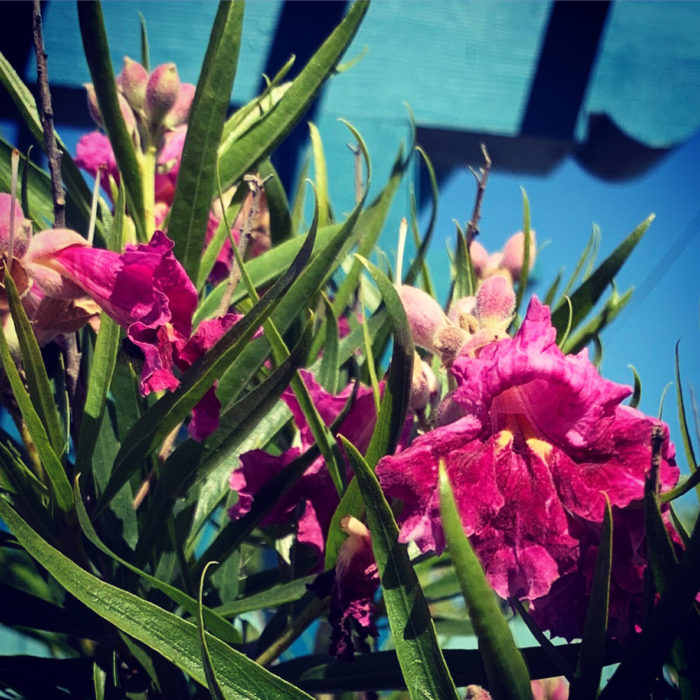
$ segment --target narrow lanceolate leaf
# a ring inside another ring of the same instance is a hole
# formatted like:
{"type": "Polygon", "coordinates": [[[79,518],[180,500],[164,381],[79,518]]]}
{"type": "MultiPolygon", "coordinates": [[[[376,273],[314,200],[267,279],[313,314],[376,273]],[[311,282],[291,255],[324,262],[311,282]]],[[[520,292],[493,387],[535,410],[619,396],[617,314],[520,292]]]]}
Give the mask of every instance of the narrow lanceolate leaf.
{"type": "MultiPolygon", "coordinates": [[[[267,378],[222,414],[219,428],[203,444],[188,440],[181,444],[166,461],[149,504],[149,510],[137,550],[143,549],[146,554],[149,535],[154,534],[162,527],[170,511],[174,498],[185,495],[193,484],[200,484],[215,469],[225,462],[229,464],[227,471],[231,471],[231,456],[254,430],[265,421],[302,362],[308,350],[311,324],[309,323],[297,345],[287,359],[280,364],[267,378]]],[[[289,418],[286,412],[283,423],[289,418]]],[[[200,489],[199,508],[202,501],[200,489]]]]}
{"type": "MultiPolygon", "coordinates": [[[[394,340],[391,364],[377,420],[365,458],[372,470],[382,456],[394,453],[405,423],[410,397],[414,356],[414,349],[410,331],[404,309],[396,290],[384,273],[371,263],[359,256],[356,256],[372,275],[380,290],[385,307],[388,313],[394,340]]],[[[340,519],[347,515],[361,516],[363,502],[356,479],[349,484],[333,516],[326,541],[325,565],[328,569],[335,564],[340,546],[345,538],[340,527],[340,519]]]]}
{"type": "Polygon", "coordinates": [[[284,94],[273,111],[268,116],[227,146],[220,154],[220,161],[222,184],[227,187],[236,182],[256,163],[272,152],[301,118],[315,98],[353,38],[368,7],[366,2],[357,2],[351,8],[347,15],[330,36],[317,51],[284,94]]]}
{"type": "MultiPolygon", "coordinates": [[[[0,515],[20,543],[66,590],[92,610],[119,629],[160,654],[201,684],[206,685],[206,678],[200,655],[200,646],[196,626],[136,596],[103,581],[84,570],[37,535],[4,499],[0,497],[0,515]]],[[[215,637],[208,636],[207,641],[213,666],[225,698],[247,700],[277,698],[297,699],[310,697],[256,664],[215,637]]]]}
{"type": "Polygon", "coordinates": [[[637,408],[639,404],[641,397],[642,386],[641,379],[635,367],[631,364],[627,366],[632,370],[634,381],[633,395],[630,398],[629,404],[627,404],[633,408],[637,408]]]}
{"type": "Polygon", "coordinates": [[[268,589],[222,605],[214,610],[220,615],[227,617],[235,616],[245,612],[267,608],[277,608],[281,605],[301,599],[308,591],[307,585],[315,580],[316,575],[305,576],[305,577],[274,586],[268,589]]]}
{"type": "MultiPolygon", "coordinates": [[[[691,472],[695,471],[697,463],[688,426],[687,416],[685,407],[680,370],[679,347],[680,341],[677,341],[675,349],[675,375],[676,389],[677,407],[681,432],[686,458],[691,472]]],[[[697,492],[700,494],[700,487],[697,492]]]]}
{"type": "MultiPolygon", "coordinates": [[[[651,467],[645,480],[644,499],[644,515],[647,555],[649,566],[656,591],[663,596],[672,585],[673,578],[679,571],[677,556],[660,511],[658,495],[658,475],[661,457],[662,436],[660,428],[654,428],[652,435],[652,454],[651,467]]],[[[700,681],[694,671],[697,655],[698,636],[693,640],[691,636],[700,634],[700,622],[698,616],[694,615],[684,623],[677,626],[670,650],[670,658],[678,673],[678,682],[683,700],[700,697],[700,681]]],[[[659,657],[656,662],[660,666],[665,658],[659,657]]],[[[696,566],[700,569],[700,560],[696,560],[696,566]]]]}
{"type": "Polygon", "coordinates": [[[606,506],[600,539],[593,582],[585,621],[583,638],[573,682],[570,689],[570,700],[593,700],[597,697],[604,660],[609,604],[610,582],[612,563],[612,511],[608,497],[605,493],[606,506]]]}
{"type": "Polygon", "coordinates": [[[481,565],[465,534],[449,480],[443,464],[441,462],[439,479],[441,517],[446,539],[459,580],[471,622],[479,640],[479,647],[485,667],[490,693],[500,700],[532,700],[532,695],[528,670],[524,660],[514,641],[506,620],[500,610],[495,594],[487,582],[481,565]]]}
{"type": "Polygon", "coordinates": [[[393,640],[405,683],[412,700],[435,698],[446,700],[458,697],[456,690],[437,640],[434,624],[415,572],[409,560],[406,545],[398,543],[398,527],[376,477],[363,457],[352,444],[340,436],[353,469],[364,501],[374,554],[380,573],[384,599],[393,640]]]}
{"type": "Polygon", "coordinates": [[[516,297],[515,312],[517,314],[519,308],[526,290],[527,286],[530,269],[530,250],[532,234],[530,228],[531,221],[529,200],[525,189],[521,187],[523,202],[523,235],[524,233],[523,261],[518,284],[518,288],[516,297]]]}
{"type": "Polygon", "coordinates": [[[270,159],[266,159],[259,165],[259,175],[264,181],[264,186],[270,220],[269,224],[271,245],[275,246],[293,236],[290,207],[284,187],[270,159]]]}
{"type": "Polygon", "coordinates": [[[119,105],[115,80],[100,2],[77,3],[78,17],[85,55],[92,79],[105,129],[113,149],[116,161],[125,185],[127,205],[141,240],[148,240],[152,232],[146,230],[143,187],[141,172],[132,140],[125,124],[119,105]]]}
{"type": "Polygon", "coordinates": [[[321,136],[319,130],[313,123],[309,122],[308,124],[310,132],[314,168],[315,184],[315,189],[318,201],[319,215],[319,226],[323,227],[332,221],[330,206],[328,188],[328,175],[325,156],[321,136]]]}
{"type": "Polygon", "coordinates": [[[326,330],[324,350],[318,375],[318,379],[322,386],[331,394],[336,393],[338,389],[338,380],[339,376],[338,367],[338,355],[339,339],[338,322],[331,303],[324,293],[323,298],[326,314],[326,330]]]}
{"type": "Polygon", "coordinates": [[[307,236],[303,246],[289,268],[285,272],[244,318],[237,323],[203,356],[192,365],[183,376],[179,387],[175,392],[166,394],[154,404],[130,430],[115,460],[113,473],[101,497],[100,508],[104,506],[119,490],[137,468],[143,458],[157,448],[168,433],[185,418],[223,372],[248,345],[252,336],[279,303],[281,299],[299,276],[308,260],[314,245],[316,231],[312,228],[307,236]]]}
{"type": "MultiPolygon", "coordinates": [[[[647,696],[653,680],[661,671],[662,664],[680,631],[688,621],[697,624],[697,616],[694,610],[694,601],[700,586],[700,518],[695,523],[693,532],[670,577],[666,579],[665,589],[649,617],[645,621],[643,630],[600,695],[600,700],[616,700],[620,698],[635,698],[647,696]]],[[[691,659],[692,667],[678,670],[684,681],[696,681],[697,654],[691,659]]],[[[697,687],[694,695],[690,694],[686,697],[697,698],[697,687]]],[[[662,518],[654,516],[657,522],[662,518]]]]}
{"type": "Polygon", "coordinates": [[[54,397],[40,350],[30,322],[22,305],[17,289],[11,276],[5,275],[5,287],[8,301],[18,340],[30,395],[34,408],[39,416],[49,438],[53,450],[59,458],[63,455],[67,447],[54,397]]]}
{"type": "Polygon", "coordinates": [[[232,2],[220,2],[204,60],[188,122],[188,128],[167,233],[175,243],[173,251],[182,264],[191,279],[196,280],[205,238],[208,218],[216,188],[216,169],[211,165],[217,163],[217,153],[235,76],[240,45],[243,16],[243,3],[238,0],[232,2]]]}
{"type": "Polygon", "coordinates": [[[202,661],[204,668],[207,682],[207,686],[213,700],[225,700],[224,694],[218,683],[216,676],[216,672],[213,666],[206,639],[203,615],[202,613],[203,609],[202,601],[204,582],[207,570],[209,566],[218,564],[218,562],[208,562],[203,571],[200,580],[198,599],[198,605],[197,626],[201,650],[202,661]]]}
{"type": "MultiPolygon", "coordinates": [[[[101,541],[94,528],[85,509],[80,492],[77,477],[74,486],[75,503],[78,520],[84,534],[91,543],[106,555],[142,578],[155,588],[161,591],[185,611],[193,615],[198,614],[198,604],[196,600],[174,587],[146,573],[114,553],[101,541]]],[[[240,635],[231,624],[205,607],[203,614],[209,628],[218,638],[228,642],[240,642],[240,635]]]]}
{"type": "Polygon", "coordinates": [[[49,438],[39,415],[33,406],[31,398],[25,389],[9,350],[4,331],[0,326],[0,358],[22,416],[48,478],[52,495],[59,509],[66,512],[72,508],[72,492],[66,475],[60,460],[53,449],[49,438]]]}
{"type": "MultiPolygon", "coordinates": [[[[0,81],[13,101],[34,139],[42,149],[46,148],[42,126],[34,97],[4,56],[0,53],[0,81]]],[[[61,163],[61,172],[67,188],[66,198],[67,214],[70,218],[71,204],[75,205],[76,212],[86,223],[89,218],[91,194],[79,170],[71,157],[68,149],[57,134],[57,144],[62,152],[61,163]]],[[[54,217],[52,213],[49,222],[54,217]]],[[[30,194],[30,203],[32,198],[30,194]]]]}
{"type": "MultiPolygon", "coordinates": [[[[653,213],[637,227],[599,266],[591,276],[586,279],[571,296],[571,301],[573,309],[572,329],[576,329],[581,322],[594,306],[643,236],[654,218],[653,213]]],[[[568,314],[568,309],[566,303],[560,302],[552,314],[552,321],[558,332],[558,337],[562,334],[566,325],[568,314]]]]}

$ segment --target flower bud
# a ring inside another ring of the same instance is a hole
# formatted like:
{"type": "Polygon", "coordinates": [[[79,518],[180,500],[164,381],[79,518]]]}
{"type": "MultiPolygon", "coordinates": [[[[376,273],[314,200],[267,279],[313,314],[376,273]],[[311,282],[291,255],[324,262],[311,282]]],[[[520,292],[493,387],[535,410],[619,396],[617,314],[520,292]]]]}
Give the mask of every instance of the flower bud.
{"type": "Polygon", "coordinates": [[[495,275],[485,280],[480,287],[477,294],[474,314],[481,328],[503,327],[503,331],[509,325],[514,311],[515,303],[515,296],[512,285],[507,279],[499,275],[495,275]]]}
{"type": "Polygon", "coordinates": [[[13,257],[20,258],[24,255],[28,247],[32,232],[32,226],[31,221],[25,218],[21,206],[18,201],[12,199],[11,194],[0,193],[0,254],[9,255],[10,231],[10,217],[12,205],[14,208],[14,224],[13,257]]]}
{"type": "Polygon", "coordinates": [[[86,90],[87,102],[88,110],[91,117],[98,127],[102,127],[103,125],[102,119],[93,83],[86,83],[83,85],[86,90]]]}
{"type": "Polygon", "coordinates": [[[421,289],[401,284],[397,289],[406,313],[414,344],[429,350],[435,351],[434,339],[438,331],[444,327],[450,325],[447,317],[435,299],[421,289]]]}
{"type": "MultiPolygon", "coordinates": [[[[509,271],[513,279],[517,280],[520,276],[524,261],[524,233],[520,231],[511,236],[504,246],[501,266],[509,271]]],[[[536,246],[535,231],[531,230],[530,235],[529,260],[529,272],[534,265],[536,254],[536,246]]]]}
{"type": "Polygon", "coordinates": [[[145,99],[145,111],[150,122],[154,125],[160,125],[167,114],[176,103],[180,89],[180,81],[175,64],[173,62],[159,65],[151,74],[147,83],[145,99]]]}
{"type": "Polygon", "coordinates": [[[68,229],[53,229],[38,233],[32,240],[23,261],[26,265],[30,276],[43,292],[50,297],[68,300],[85,296],[84,291],[78,286],[61,275],[59,271],[52,266],[52,259],[55,254],[67,247],[76,245],[85,246],[89,245],[85,239],[76,232],[68,229]]]}
{"type": "Polygon", "coordinates": [[[134,112],[124,96],[120,93],[118,93],[118,99],[120,110],[128,132],[130,136],[133,136],[137,129],[136,118],[134,112]]]}
{"type": "Polygon", "coordinates": [[[144,109],[146,94],[146,89],[149,78],[148,73],[144,67],[139,63],[126,56],[124,58],[124,66],[116,81],[119,88],[132,109],[136,111],[144,109]]]}
{"type": "Polygon", "coordinates": [[[179,93],[176,102],[168,113],[165,118],[164,123],[168,128],[175,128],[187,123],[189,115],[196,89],[194,85],[190,83],[181,83],[179,93]]]}
{"type": "Polygon", "coordinates": [[[432,403],[433,399],[437,397],[438,387],[437,379],[431,368],[426,362],[422,360],[418,354],[414,352],[414,357],[411,390],[409,408],[415,413],[421,413],[432,403]]]}
{"type": "Polygon", "coordinates": [[[476,296],[465,296],[453,302],[448,313],[449,320],[457,326],[470,332],[474,332],[478,324],[474,317],[476,302],[476,296]]]}

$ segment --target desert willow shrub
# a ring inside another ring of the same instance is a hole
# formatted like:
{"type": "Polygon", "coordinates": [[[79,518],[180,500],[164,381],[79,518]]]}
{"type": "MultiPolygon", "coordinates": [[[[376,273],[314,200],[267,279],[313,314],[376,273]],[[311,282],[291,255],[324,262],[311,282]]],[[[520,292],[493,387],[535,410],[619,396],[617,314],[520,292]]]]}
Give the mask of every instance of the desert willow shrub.
{"type": "MultiPolygon", "coordinates": [[[[350,126],[360,168],[355,208],[334,221],[325,177],[312,189],[299,182],[291,207],[270,159],[332,75],[367,11],[358,2],[292,81],[283,67],[261,95],[228,116],[244,11],[238,2],[220,4],[197,86],[181,83],[173,61],[149,69],[145,42],[141,62],[127,57],[115,79],[99,3],[79,3],[78,17],[90,72],[86,106],[99,128],[81,137],[74,157],[62,149],[65,225],[50,227],[57,189],[48,175],[3,145],[0,204],[0,336],[2,428],[0,447],[0,557],[3,569],[1,621],[35,642],[36,654],[0,657],[0,689],[14,697],[188,698],[208,690],[214,698],[308,698],[310,693],[406,693],[411,697],[596,697],[603,667],[619,663],[601,697],[636,697],[651,692],[697,698],[691,660],[700,640],[694,600],[700,574],[697,527],[686,533],[674,515],[673,500],[694,487],[692,440],[682,420],[684,455],[677,456],[666,424],[637,410],[638,391],[603,378],[585,346],[601,334],[628,300],[606,290],[652,221],[648,218],[596,267],[590,245],[580,268],[596,268],[583,280],[573,278],[566,296],[531,279],[538,252],[525,198],[523,228],[492,254],[478,240],[478,222],[490,159],[481,170],[480,196],[453,250],[448,301],[436,298],[425,256],[433,228],[417,233],[417,254],[394,274],[370,260],[387,220],[389,206],[415,155],[399,156],[390,179],[367,192],[372,170],[363,138],[350,126]],[[519,649],[510,632],[517,615],[532,629],[538,644],[519,649]],[[305,195],[315,200],[310,225],[301,224],[305,195]],[[92,197],[78,168],[96,180],[92,197]],[[566,638],[554,649],[546,634],[566,638]]],[[[0,61],[0,78],[35,136],[47,104],[37,104],[7,61],[0,61]]],[[[316,172],[326,172],[322,145],[313,129],[316,172]]]]}

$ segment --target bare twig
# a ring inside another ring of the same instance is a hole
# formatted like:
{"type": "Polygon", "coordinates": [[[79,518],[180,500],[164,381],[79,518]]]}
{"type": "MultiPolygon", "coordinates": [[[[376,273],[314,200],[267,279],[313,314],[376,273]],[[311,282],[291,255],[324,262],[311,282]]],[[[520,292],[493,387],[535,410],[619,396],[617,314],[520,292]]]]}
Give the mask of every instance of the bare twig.
{"type": "Polygon", "coordinates": [[[660,425],[656,425],[652,428],[651,441],[651,446],[652,450],[651,459],[651,464],[648,476],[648,482],[655,494],[658,493],[659,473],[661,462],[661,450],[664,439],[663,429],[660,425]]]}
{"type": "Polygon", "coordinates": [[[492,163],[485,145],[482,143],[481,148],[484,159],[484,164],[477,173],[475,169],[470,167],[470,171],[474,174],[477,182],[477,192],[472,216],[467,226],[465,235],[468,252],[472,241],[479,231],[478,226],[481,214],[481,206],[486,186],[492,163]]]}
{"type": "Polygon", "coordinates": [[[46,151],[52,182],[52,194],[54,206],[54,228],[61,228],[65,227],[65,196],[61,181],[61,153],[57,146],[54,129],[54,118],[49,87],[47,64],[47,55],[44,48],[40,0],[33,0],[33,34],[37,65],[37,72],[40,103],[41,107],[40,114],[43,128],[46,151]]]}

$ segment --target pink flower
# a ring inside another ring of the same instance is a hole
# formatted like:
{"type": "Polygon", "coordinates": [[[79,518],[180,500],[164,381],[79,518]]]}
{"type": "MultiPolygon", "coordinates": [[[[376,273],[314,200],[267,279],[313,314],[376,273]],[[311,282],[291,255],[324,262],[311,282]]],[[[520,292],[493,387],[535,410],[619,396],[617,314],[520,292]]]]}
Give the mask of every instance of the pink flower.
{"type": "MultiPolygon", "coordinates": [[[[242,314],[227,313],[223,316],[202,322],[188,341],[177,353],[175,360],[177,367],[183,371],[187,369],[219,340],[224,333],[242,318],[242,314]]],[[[217,429],[219,424],[220,403],[216,395],[216,382],[193,409],[191,418],[187,429],[195,441],[202,441],[217,429]]]]}
{"type": "Polygon", "coordinates": [[[66,235],[57,238],[56,231],[45,231],[34,237],[26,257],[31,273],[47,295],[58,296],[54,287],[46,282],[46,273],[57,274],[87,294],[126,330],[128,337],[143,351],[145,360],[142,371],[141,390],[143,394],[177,387],[180,383],[172,371],[175,356],[185,345],[191,333],[192,315],[197,305],[197,292],[182,267],[172,253],[173,243],[158,230],[148,244],[128,245],[123,254],[90,247],[76,233],[73,241],[66,235]]]}
{"type": "Polygon", "coordinates": [[[329,621],[332,627],[330,646],[330,653],[337,659],[346,661],[352,660],[354,655],[353,632],[355,632],[361,642],[369,636],[378,636],[378,631],[372,619],[374,611],[373,597],[379,587],[380,579],[371,544],[370,533],[364,524],[352,516],[347,516],[340,520],[340,528],[349,535],[339,549],[337,562],[335,568],[321,574],[307,587],[321,598],[332,596],[329,614],[329,621]]]}
{"type": "Polygon", "coordinates": [[[92,176],[96,178],[100,167],[104,167],[101,173],[100,184],[106,193],[111,193],[110,176],[117,185],[119,181],[119,173],[111,143],[105,134],[98,131],[94,131],[82,136],[77,144],[75,161],[77,165],[85,170],[92,176]]]}
{"type": "MultiPolygon", "coordinates": [[[[532,600],[546,596],[561,577],[576,571],[588,547],[581,532],[596,532],[604,513],[604,491],[618,510],[642,498],[645,472],[650,462],[650,436],[656,421],[620,403],[632,390],[601,378],[585,352],[566,357],[557,347],[548,309],[533,298],[517,336],[484,345],[475,356],[460,355],[451,368],[459,385],[450,397],[450,411],[445,411],[454,421],[416,439],[412,446],[399,455],[382,458],[376,472],[387,494],[405,503],[399,518],[401,541],[415,540],[421,550],[443,551],[445,544],[440,520],[437,487],[438,463],[443,459],[454,490],[464,528],[480,558],[490,584],[500,596],[532,600]]],[[[670,488],[679,475],[673,461],[674,452],[666,425],[660,474],[661,488],[670,488]]]]}
{"type": "MultiPolygon", "coordinates": [[[[262,525],[285,525],[291,522],[298,508],[300,513],[296,540],[311,547],[320,556],[324,553],[326,536],[331,519],[339,501],[337,493],[323,459],[319,457],[310,466],[288,492],[278,500],[274,508],[262,521],[262,525]]],[[[298,457],[314,443],[313,437],[294,394],[288,389],[281,396],[291,410],[301,438],[301,449],[294,447],[275,457],[261,450],[254,450],[241,455],[241,466],[230,475],[230,487],[238,492],[239,500],[229,511],[230,517],[235,520],[245,515],[250,510],[254,497],[265,484],[298,457]]],[[[376,421],[373,396],[369,388],[360,386],[354,404],[337,430],[362,451],[366,450],[376,421]]],[[[330,394],[321,387],[309,371],[299,370],[322,420],[330,426],[343,409],[354,388],[350,385],[337,395],[330,394]]]]}

